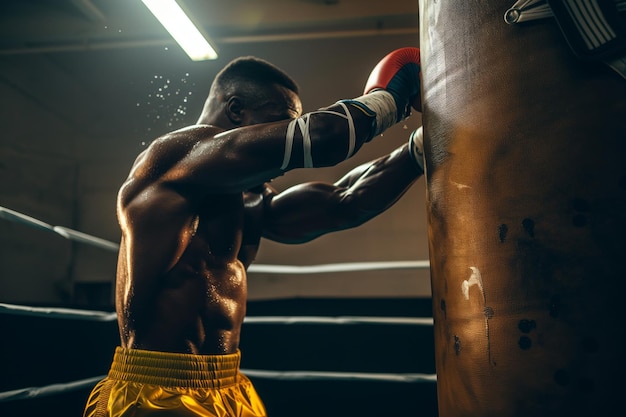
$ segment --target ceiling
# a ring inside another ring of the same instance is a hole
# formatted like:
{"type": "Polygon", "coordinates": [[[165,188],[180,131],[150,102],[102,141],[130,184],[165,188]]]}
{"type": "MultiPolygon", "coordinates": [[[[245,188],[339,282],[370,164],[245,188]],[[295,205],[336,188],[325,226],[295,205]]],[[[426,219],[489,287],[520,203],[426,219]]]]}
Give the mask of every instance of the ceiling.
{"type": "Polygon", "coordinates": [[[328,104],[328,95],[320,97],[316,71],[339,65],[347,67],[343,60],[352,59],[358,73],[338,86],[337,94],[342,94],[342,87],[351,87],[348,96],[360,91],[352,88],[356,83],[363,84],[372,65],[388,51],[417,41],[417,0],[228,0],[178,0],[190,16],[212,40],[220,56],[216,61],[192,62],[177,45],[140,0],[2,0],[0,4],[0,81],[37,103],[39,107],[66,121],[85,136],[93,138],[109,137],[122,131],[149,135],[194,122],[213,75],[229,60],[240,55],[255,55],[269,60],[288,71],[300,83],[311,88],[303,88],[303,102],[306,111],[328,104]],[[153,101],[168,79],[170,91],[187,89],[185,101],[177,104],[153,101]],[[192,92],[202,93],[191,98],[192,92]]]}
{"type": "MultiPolygon", "coordinates": [[[[235,0],[224,1],[178,0],[192,18],[221,49],[230,44],[269,41],[353,37],[377,34],[415,34],[417,25],[417,1],[395,0],[378,1],[344,0],[235,0]]],[[[0,54],[6,55],[68,51],[80,51],[115,48],[132,48],[174,45],[167,33],[139,0],[4,0],[0,5],[0,54]]]]}

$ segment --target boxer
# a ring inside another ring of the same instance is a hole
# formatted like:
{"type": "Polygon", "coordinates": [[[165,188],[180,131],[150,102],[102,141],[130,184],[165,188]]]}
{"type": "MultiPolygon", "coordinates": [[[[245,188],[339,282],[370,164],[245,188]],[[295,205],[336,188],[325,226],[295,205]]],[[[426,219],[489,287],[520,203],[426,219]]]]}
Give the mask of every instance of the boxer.
{"type": "Polygon", "coordinates": [[[333,166],[353,156],[367,142],[420,108],[419,49],[399,48],[381,60],[368,79],[363,95],[303,115],[297,84],[281,69],[256,57],[241,57],[229,63],[216,76],[197,124],[165,134],[152,142],[137,158],[118,194],[117,213],[122,233],[116,280],[116,303],[121,343],[116,349],[109,374],[93,388],[83,416],[149,416],[167,410],[170,416],[266,416],[265,406],[248,378],[240,372],[239,337],[246,310],[246,270],[255,258],[261,237],[284,243],[304,243],[326,233],[358,226],[390,207],[423,173],[419,131],[395,151],[350,171],[334,184],[315,182],[296,185],[279,193],[268,182],[296,168],[333,166]]]}

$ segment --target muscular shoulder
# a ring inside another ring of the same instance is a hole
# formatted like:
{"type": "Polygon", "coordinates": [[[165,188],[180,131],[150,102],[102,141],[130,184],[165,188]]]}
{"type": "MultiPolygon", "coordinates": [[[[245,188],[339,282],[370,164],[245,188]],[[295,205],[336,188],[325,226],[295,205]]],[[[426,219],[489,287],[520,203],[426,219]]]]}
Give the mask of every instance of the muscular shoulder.
{"type": "Polygon", "coordinates": [[[223,130],[214,126],[204,125],[194,125],[171,132],[154,140],[149,146],[137,159],[129,176],[138,178],[148,176],[153,177],[160,176],[179,162],[185,159],[195,147],[206,143],[212,140],[217,134],[222,132],[223,130]]]}
{"type": "Polygon", "coordinates": [[[184,160],[199,143],[208,141],[223,130],[214,126],[204,125],[194,125],[171,132],[156,139],[137,157],[126,180],[120,189],[118,196],[121,204],[125,205],[135,198],[137,194],[165,182],[173,176],[172,171],[176,172],[179,176],[184,177],[185,169],[179,166],[184,160]]]}
{"type": "MultiPolygon", "coordinates": [[[[148,172],[154,175],[161,173],[188,155],[190,150],[202,143],[212,140],[214,136],[224,130],[210,125],[194,125],[171,132],[156,139],[149,146],[143,153],[144,157],[139,157],[133,168],[134,170],[141,165],[145,169],[149,168],[148,172]]],[[[138,171],[135,175],[141,175],[138,171]]]]}

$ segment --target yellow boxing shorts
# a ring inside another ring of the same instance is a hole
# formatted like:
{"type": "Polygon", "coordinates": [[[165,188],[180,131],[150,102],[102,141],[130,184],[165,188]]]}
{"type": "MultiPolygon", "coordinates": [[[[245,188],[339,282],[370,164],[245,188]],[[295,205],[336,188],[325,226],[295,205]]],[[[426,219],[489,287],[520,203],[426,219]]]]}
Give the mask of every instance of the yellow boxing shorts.
{"type": "Polygon", "coordinates": [[[90,395],[82,417],[204,416],[209,417],[266,417],[265,407],[249,379],[239,371],[240,361],[240,352],[226,355],[197,355],[159,352],[117,347],[108,375],[95,386],[90,395]]]}

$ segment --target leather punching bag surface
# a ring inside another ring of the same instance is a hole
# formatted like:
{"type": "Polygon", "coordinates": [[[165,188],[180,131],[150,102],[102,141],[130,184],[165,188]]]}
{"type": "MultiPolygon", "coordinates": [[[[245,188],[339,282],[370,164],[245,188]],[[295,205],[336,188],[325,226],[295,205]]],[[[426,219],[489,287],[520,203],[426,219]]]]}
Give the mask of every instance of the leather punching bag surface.
{"type": "Polygon", "coordinates": [[[516,417],[621,415],[624,409],[626,385],[626,80],[601,63],[583,62],[573,54],[554,19],[544,19],[518,25],[507,25],[502,17],[515,0],[420,0],[420,40],[423,86],[423,114],[429,235],[439,411],[441,417],[516,417]]]}

